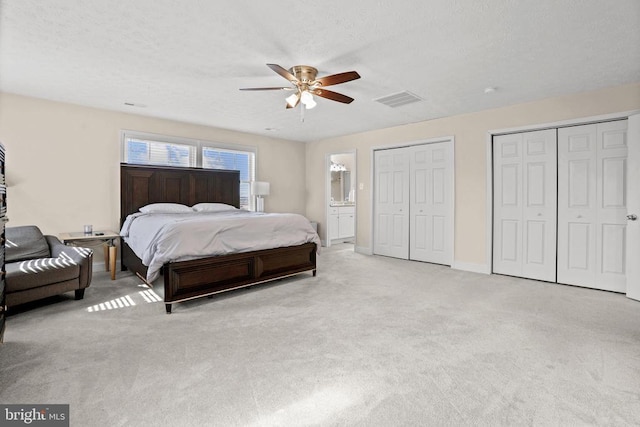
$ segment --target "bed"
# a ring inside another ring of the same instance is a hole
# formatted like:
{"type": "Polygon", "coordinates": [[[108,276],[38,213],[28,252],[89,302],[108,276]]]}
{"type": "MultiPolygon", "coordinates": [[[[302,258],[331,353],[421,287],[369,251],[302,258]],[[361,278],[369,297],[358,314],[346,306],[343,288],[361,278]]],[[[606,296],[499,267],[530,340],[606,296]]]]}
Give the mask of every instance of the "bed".
{"type": "MultiPolygon", "coordinates": [[[[192,299],[259,284],[303,273],[316,274],[316,263],[317,243],[307,242],[291,246],[279,247],[178,261],[170,261],[163,264],[161,270],[164,283],[164,301],[167,314],[172,312],[172,304],[192,299]]],[[[129,216],[138,212],[141,207],[155,203],[175,203],[192,206],[198,203],[222,203],[238,208],[240,204],[239,171],[120,164],[121,188],[121,227],[129,216]]],[[[146,282],[149,268],[127,243],[122,238],[121,262],[122,270],[131,270],[146,282]]]]}

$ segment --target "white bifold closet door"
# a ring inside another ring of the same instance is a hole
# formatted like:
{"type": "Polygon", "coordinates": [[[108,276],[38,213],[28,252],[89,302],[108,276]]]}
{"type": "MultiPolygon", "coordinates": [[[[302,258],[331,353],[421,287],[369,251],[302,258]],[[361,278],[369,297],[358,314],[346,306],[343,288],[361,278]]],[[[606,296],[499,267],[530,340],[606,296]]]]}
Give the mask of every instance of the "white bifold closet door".
{"type": "Polygon", "coordinates": [[[441,143],[435,143],[409,147],[410,163],[410,224],[409,253],[410,259],[441,264],[450,265],[453,257],[452,232],[453,225],[451,207],[451,200],[453,192],[452,165],[453,152],[451,144],[441,143]]]}
{"type": "Polygon", "coordinates": [[[494,184],[494,228],[493,271],[497,273],[553,282],[556,282],[556,216],[557,184],[556,129],[497,136],[493,139],[494,184]]]}
{"type": "Polygon", "coordinates": [[[374,151],[375,196],[374,207],[374,254],[390,256],[399,258],[451,265],[453,256],[453,144],[449,141],[374,151]]]}
{"type": "Polygon", "coordinates": [[[558,241],[557,282],[619,292],[625,292],[627,206],[626,199],[627,149],[626,129],[628,124],[624,120],[612,122],[563,128],[558,130],[558,241]]]}
{"type": "Polygon", "coordinates": [[[627,184],[627,239],[626,288],[627,297],[640,301],[640,190],[640,114],[629,116],[628,121],[627,135],[628,147],[627,159],[628,163],[627,184]]]}
{"type": "Polygon", "coordinates": [[[400,149],[374,151],[375,174],[374,253],[399,258],[408,259],[409,255],[409,156],[408,150],[400,149]]]}

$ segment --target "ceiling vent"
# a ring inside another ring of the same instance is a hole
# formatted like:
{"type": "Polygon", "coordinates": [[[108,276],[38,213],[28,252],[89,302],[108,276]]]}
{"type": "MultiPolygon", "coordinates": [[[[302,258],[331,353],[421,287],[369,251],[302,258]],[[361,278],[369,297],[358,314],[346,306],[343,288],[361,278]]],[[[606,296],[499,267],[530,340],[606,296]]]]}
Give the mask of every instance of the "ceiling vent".
{"type": "Polygon", "coordinates": [[[405,105],[416,102],[423,101],[423,99],[414,94],[407,91],[404,91],[397,93],[386,96],[379,98],[373,100],[393,108],[399,107],[405,105]]]}

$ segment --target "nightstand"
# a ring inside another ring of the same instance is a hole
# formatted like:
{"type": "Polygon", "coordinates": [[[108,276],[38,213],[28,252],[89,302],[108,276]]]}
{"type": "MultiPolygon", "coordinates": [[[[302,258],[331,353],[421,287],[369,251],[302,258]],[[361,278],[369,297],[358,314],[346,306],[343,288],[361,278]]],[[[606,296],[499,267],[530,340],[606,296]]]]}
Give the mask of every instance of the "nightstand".
{"type": "Polygon", "coordinates": [[[111,273],[111,280],[115,280],[117,253],[116,239],[120,237],[118,233],[111,231],[97,231],[90,234],[86,234],[82,232],[61,233],[59,236],[60,240],[65,244],[76,243],[81,243],[84,241],[102,241],[104,249],[105,269],[111,273]]]}

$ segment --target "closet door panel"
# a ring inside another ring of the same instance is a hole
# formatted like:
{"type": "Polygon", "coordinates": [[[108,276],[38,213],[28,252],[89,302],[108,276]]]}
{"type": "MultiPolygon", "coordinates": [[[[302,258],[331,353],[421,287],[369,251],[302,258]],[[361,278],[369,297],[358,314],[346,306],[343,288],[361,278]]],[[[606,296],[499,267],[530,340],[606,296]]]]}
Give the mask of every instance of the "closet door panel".
{"type": "MultiPolygon", "coordinates": [[[[625,275],[626,241],[625,236],[626,226],[615,224],[603,224],[602,229],[602,270],[602,274],[621,275],[625,275]]],[[[623,290],[618,291],[623,292],[623,290]]]]}
{"type": "Polygon", "coordinates": [[[494,136],[493,147],[494,181],[494,228],[493,272],[497,273],[518,276],[522,276],[522,233],[521,229],[522,213],[522,197],[521,192],[522,182],[522,134],[494,136]]]}
{"type": "MultiPolygon", "coordinates": [[[[405,234],[407,233],[407,229],[405,226],[405,220],[404,215],[394,215],[392,225],[393,223],[392,231],[391,231],[393,246],[395,248],[402,249],[402,253],[405,254],[404,248],[406,240],[405,234]]],[[[403,259],[406,256],[402,255],[403,259]]]]}
{"type": "Polygon", "coordinates": [[[432,245],[433,236],[432,223],[430,207],[433,189],[433,181],[431,175],[430,150],[427,146],[407,147],[410,158],[410,198],[411,198],[410,209],[409,259],[414,260],[426,261],[432,245]]]}
{"type": "Polygon", "coordinates": [[[627,212],[626,191],[627,159],[627,140],[626,135],[627,125],[626,120],[597,124],[597,152],[598,164],[597,177],[598,219],[597,223],[598,231],[596,238],[596,254],[598,262],[597,288],[618,292],[626,292],[626,270],[625,266],[626,252],[626,229],[627,223],[626,216],[627,212]]]}
{"type": "Polygon", "coordinates": [[[402,148],[392,150],[379,150],[374,153],[375,169],[375,190],[376,188],[374,235],[374,253],[376,254],[408,259],[409,207],[409,161],[408,152],[402,148]]]}
{"type": "Polygon", "coordinates": [[[453,189],[453,153],[449,143],[435,143],[409,147],[410,159],[411,193],[410,224],[410,259],[448,265],[452,263],[453,251],[450,241],[452,222],[451,204],[453,189]]]}
{"type": "Polygon", "coordinates": [[[527,246],[525,249],[526,258],[525,262],[530,265],[540,265],[545,263],[545,240],[544,238],[546,230],[546,223],[543,221],[527,221],[526,224],[527,246]]]}
{"type": "Polygon", "coordinates": [[[411,163],[420,165],[418,170],[410,171],[411,177],[411,185],[412,201],[410,211],[410,234],[409,238],[410,244],[410,258],[415,259],[416,252],[423,252],[427,251],[430,245],[432,224],[428,224],[431,220],[425,208],[428,203],[428,198],[430,197],[429,188],[430,180],[428,176],[428,170],[426,166],[426,151],[422,150],[415,153],[411,163]],[[421,207],[418,211],[415,207],[421,207]]]}
{"type": "Polygon", "coordinates": [[[575,285],[620,292],[624,292],[626,284],[626,184],[627,166],[626,121],[612,122],[559,129],[558,197],[558,282],[575,285]]]}
{"type": "Polygon", "coordinates": [[[502,236],[501,242],[500,258],[503,263],[513,263],[513,274],[517,275],[521,274],[520,249],[520,220],[508,220],[502,219],[500,229],[502,236]]]}
{"type": "Polygon", "coordinates": [[[433,214],[432,217],[432,243],[430,261],[451,266],[453,259],[453,249],[452,245],[453,227],[453,221],[452,202],[454,190],[453,189],[453,151],[452,144],[440,143],[428,145],[431,149],[432,177],[431,206],[433,214]]]}
{"type": "Polygon", "coordinates": [[[524,277],[554,282],[556,281],[556,223],[557,201],[557,164],[556,131],[553,129],[533,132],[523,133],[523,145],[524,149],[522,166],[523,174],[523,194],[522,219],[524,224],[522,228],[523,256],[522,273],[524,277]]]}
{"type": "Polygon", "coordinates": [[[597,217],[596,188],[597,158],[596,125],[586,125],[558,129],[558,282],[568,284],[581,284],[586,287],[595,285],[596,261],[596,225],[597,217]]]}
{"type": "Polygon", "coordinates": [[[433,230],[432,243],[431,250],[435,253],[439,253],[444,254],[447,246],[446,241],[446,236],[445,234],[447,218],[443,216],[435,215],[432,218],[432,225],[431,229],[433,230]]]}
{"type": "Polygon", "coordinates": [[[574,209],[589,209],[591,201],[594,196],[592,191],[593,185],[592,175],[596,172],[591,158],[582,159],[568,160],[566,167],[561,167],[560,169],[564,178],[567,183],[568,187],[563,193],[569,199],[560,199],[567,203],[567,208],[574,209]]]}
{"type": "Polygon", "coordinates": [[[627,297],[640,300],[640,261],[640,222],[638,218],[640,215],[640,114],[636,114],[628,117],[627,139],[628,137],[627,150],[627,163],[628,169],[626,187],[627,196],[626,199],[627,204],[626,251],[626,291],[627,297]]]}
{"type": "Polygon", "coordinates": [[[501,207],[504,209],[512,208],[515,215],[520,215],[520,211],[522,207],[520,203],[520,189],[521,181],[520,172],[521,166],[519,162],[516,164],[510,164],[502,165],[500,169],[501,174],[500,175],[501,197],[502,195],[501,207]]]}
{"type": "MultiPolygon", "coordinates": [[[[591,246],[593,232],[591,224],[583,223],[570,222],[567,224],[568,232],[568,240],[566,244],[567,248],[567,257],[566,268],[580,272],[587,273],[593,264],[591,246]]],[[[562,282],[562,278],[560,274],[558,280],[562,282]]]]}
{"type": "Polygon", "coordinates": [[[556,201],[556,136],[555,129],[499,136],[494,138],[494,237],[493,272],[547,281],[555,281],[556,235],[555,223],[557,206],[556,201]]]}
{"type": "Polygon", "coordinates": [[[412,217],[412,236],[410,236],[410,240],[412,245],[413,251],[411,252],[420,251],[426,251],[428,247],[429,243],[429,231],[432,225],[428,224],[429,219],[427,215],[422,214],[418,214],[412,217]]]}

